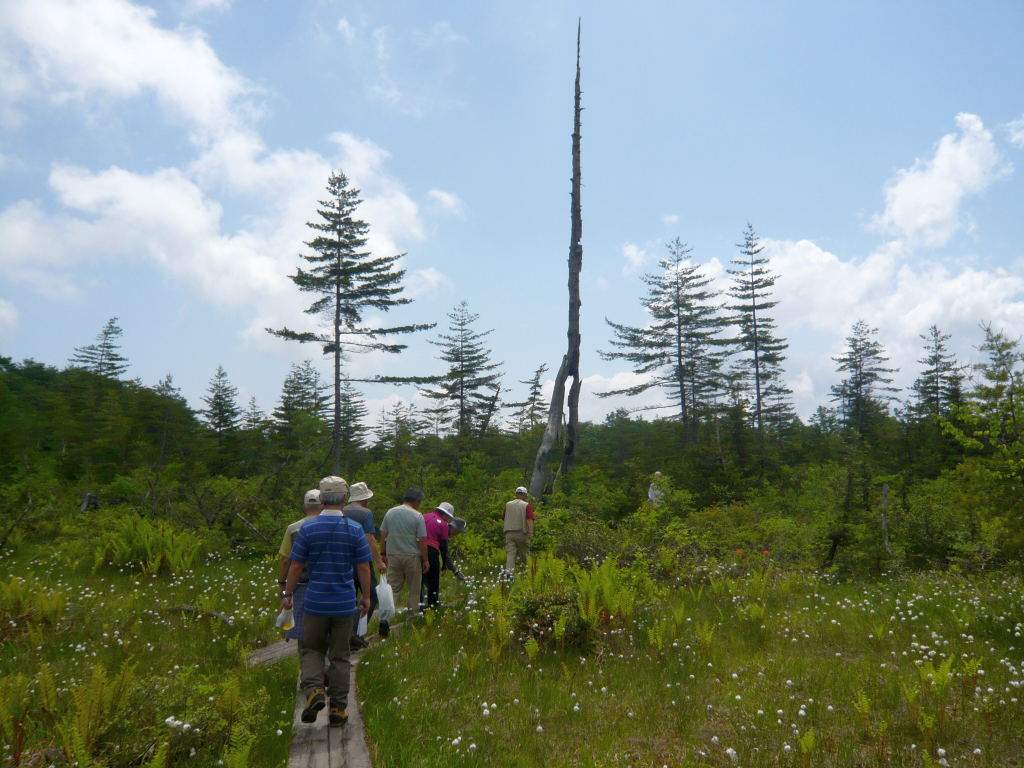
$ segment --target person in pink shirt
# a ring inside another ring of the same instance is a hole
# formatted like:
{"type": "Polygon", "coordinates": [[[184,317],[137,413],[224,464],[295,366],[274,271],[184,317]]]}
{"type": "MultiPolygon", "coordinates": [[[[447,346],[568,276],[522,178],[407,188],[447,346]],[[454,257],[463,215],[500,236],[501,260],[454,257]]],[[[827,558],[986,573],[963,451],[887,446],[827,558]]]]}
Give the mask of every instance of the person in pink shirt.
{"type": "Polygon", "coordinates": [[[424,522],[426,527],[426,541],[430,568],[424,576],[424,584],[426,591],[427,606],[436,606],[439,598],[442,541],[446,546],[449,535],[449,523],[455,519],[453,506],[447,502],[443,502],[432,511],[423,515],[424,522]]]}

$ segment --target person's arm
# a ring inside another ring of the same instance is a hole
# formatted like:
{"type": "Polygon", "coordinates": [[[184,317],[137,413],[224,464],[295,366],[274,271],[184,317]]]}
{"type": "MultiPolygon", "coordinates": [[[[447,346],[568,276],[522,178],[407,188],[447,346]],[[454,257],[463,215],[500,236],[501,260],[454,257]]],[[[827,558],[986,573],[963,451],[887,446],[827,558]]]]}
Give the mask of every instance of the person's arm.
{"type": "Polygon", "coordinates": [[[419,547],[422,560],[422,572],[426,574],[429,570],[429,564],[428,547],[425,537],[418,537],[417,540],[419,547]]]}
{"type": "Polygon", "coordinates": [[[286,582],[291,562],[292,562],[289,557],[282,557],[279,578],[279,586],[282,590],[286,582]]]}
{"type": "Polygon", "coordinates": [[[371,534],[367,534],[366,536],[369,547],[378,571],[383,574],[387,571],[387,565],[382,559],[382,555],[379,549],[375,536],[371,534]]]}
{"type": "Polygon", "coordinates": [[[534,533],[534,520],[530,519],[532,520],[527,520],[528,537],[532,537],[534,533]]]}
{"type": "Polygon", "coordinates": [[[379,549],[381,561],[386,569],[388,564],[387,562],[386,547],[386,543],[388,532],[382,529],[381,532],[380,551],[379,549]]]}
{"type": "Polygon", "coordinates": [[[534,531],[534,515],[532,507],[533,506],[528,504],[526,510],[526,521],[528,536],[532,538],[534,531]]]}
{"type": "Polygon", "coordinates": [[[439,541],[439,546],[440,560],[442,564],[442,570],[454,571],[455,569],[450,558],[448,547],[448,539],[443,539],[439,541]]]}
{"type": "Polygon", "coordinates": [[[357,565],[357,571],[361,589],[360,610],[360,615],[368,615],[371,602],[370,597],[370,569],[369,562],[364,562],[357,565]]]}
{"type": "Polygon", "coordinates": [[[282,607],[286,609],[293,609],[293,600],[292,596],[302,572],[304,564],[293,560],[290,565],[282,600],[282,607]]]}

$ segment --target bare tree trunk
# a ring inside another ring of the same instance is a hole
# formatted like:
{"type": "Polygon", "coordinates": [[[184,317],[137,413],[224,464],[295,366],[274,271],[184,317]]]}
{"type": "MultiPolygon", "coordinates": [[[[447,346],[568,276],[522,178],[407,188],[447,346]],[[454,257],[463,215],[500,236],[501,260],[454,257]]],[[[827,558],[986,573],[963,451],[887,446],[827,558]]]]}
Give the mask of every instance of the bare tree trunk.
{"type": "Polygon", "coordinates": [[[566,427],[566,442],[558,473],[566,475],[575,459],[578,442],[578,408],[581,380],[579,369],[581,335],[579,320],[581,303],[579,281],[582,264],[581,166],[580,155],[581,92],[580,87],[580,27],[578,27],[575,90],[574,132],[572,136],[573,171],[571,199],[572,230],[570,243],[568,288],[569,292],[568,348],[557,374],[550,404],[547,426],[536,458],[530,489],[532,496],[539,497],[544,493],[547,464],[551,452],[558,439],[561,425],[566,381],[569,376],[574,377],[568,399],[569,418],[566,427]]]}

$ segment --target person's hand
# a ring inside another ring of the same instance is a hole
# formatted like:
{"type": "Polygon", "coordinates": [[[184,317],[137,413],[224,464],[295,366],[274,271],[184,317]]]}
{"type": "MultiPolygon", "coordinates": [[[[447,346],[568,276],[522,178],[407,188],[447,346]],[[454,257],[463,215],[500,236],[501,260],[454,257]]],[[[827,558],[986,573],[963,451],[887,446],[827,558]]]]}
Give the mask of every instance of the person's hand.
{"type": "Polygon", "coordinates": [[[429,571],[430,565],[428,560],[424,559],[422,565],[422,573],[426,574],[429,571]]]}
{"type": "Polygon", "coordinates": [[[282,596],[282,602],[281,606],[283,610],[292,610],[294,605],[292,596],[282,596]]]}
{"type": "Polygon", "coordinates": [[[380,574],[385,574],[388,568],[385,556],[381,556],[381,560],[377,564],[377,569],[380,574]]]}
{"type": "Polygon", "coordinates": [[[363,596],[360,600],[360,614],[364,616],[368,614],[370,610],[370,606],[371,602],[369,596],[363,596]]]}

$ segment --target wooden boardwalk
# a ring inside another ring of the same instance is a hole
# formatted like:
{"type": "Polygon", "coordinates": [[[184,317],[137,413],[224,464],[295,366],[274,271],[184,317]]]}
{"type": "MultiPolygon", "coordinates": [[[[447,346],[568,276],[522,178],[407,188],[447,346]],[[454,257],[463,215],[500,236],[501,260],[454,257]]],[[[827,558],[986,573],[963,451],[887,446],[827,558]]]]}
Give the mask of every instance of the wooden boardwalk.
{"type": "Polygon", "coordinates": [[[315,723],[311,724],[302,723],[300,717],[306,702],[301,692],[297,692],[294,725],[295,734],[288,764],[289,768],[372,768],[357,694],[356,673],[361,652],[352,653],[352,668],[350,674],[350,684],[347,707],[349,718],[346,726],[331,728],[328,723],[328,707],[321,710],[315,723]]]}
{"type": "MultiPolygon", "coordinates": [[[[349,718],[346,726],[331,728],[328,721],[328,707],[321,710],[314,724],[301,723],[301,712],[305,705],[305,699],[300,690],[296,691],[296,704],[293,723],[294,736],[287,768],[371,768],[368,746],[357,696],[356,672],[362,651],[351,654],[350,686],[347,707],[349,718]]],[[[282,641],[257,650],[249,658],[250,664],[269,664],[297,655],[297,643],[282,641]]]]}

